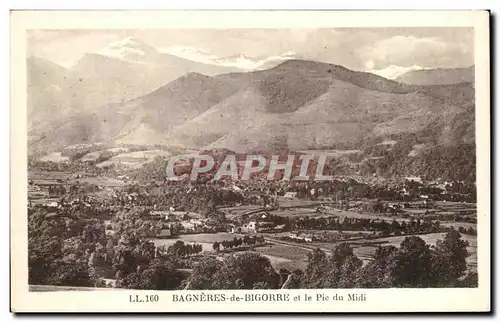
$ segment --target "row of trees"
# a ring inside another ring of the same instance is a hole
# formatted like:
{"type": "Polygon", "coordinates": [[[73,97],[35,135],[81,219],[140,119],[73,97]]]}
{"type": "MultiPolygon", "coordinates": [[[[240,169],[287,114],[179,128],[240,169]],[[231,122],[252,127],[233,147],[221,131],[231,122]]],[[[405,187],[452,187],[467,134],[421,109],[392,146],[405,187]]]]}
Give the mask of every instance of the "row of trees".
{"type": "Polygon", "coordinates": [[[290,230],[334,230],[341,231],[345,230],[354,231],[379,231],[385,234],[394,234],[398,235],[405,234],[430,233],[446,231],[441,225],[439,221],[432,221],[427,219],[421,220],[421,219],[405,221],[400,222],[396,220],[389,222],[384,220],[364,218],[347,217],[341,218],[333,216],[325,217],[312,217],[307,216],[303,217],[296,217],[292,218],[283,217],[277,222],[289,224],[290,230]]]}
{"type": "Polygon", "coordinates": [[[467,269],[466,258],[470,255],[467,251],[468,242],[462,240],[458,231],[452,230],[446,234],[445,238],[432,247],[416,236],[406,237],[399,248],[392,246],[379,247],[375,253],[374,260],[365,265],[354,253],[348,244],[339,244],[330,255],[318,249],[309,254],[309,262],[304,272],[296,269],[293,273],[286,270],[275,271],[267,258],[257,253],[249,252],[239,255],[228,256],[222,261],[210,258],[205,259],[195,266],[191,275],[185,283],[187,289],[217,289],[300,288],[371,288],[404,287],[420,288],[435,287],[477,287],[477,273],[465,274],[467,269]]]}
{"type": "Polygon", "coordinates": [[[201,244],[186,244],[182,241],[176,241],[175,243],[167,248],[167,254],[181,257],[193,255],[201,253],[203,250],[203,248],[201,244]]]}
{"type": "Polygon", "coordinates": [[[346,244],[338,245],[330,257],[318,249],[309,255],[309,264],[300,280],[299,286],[303,288],[359,288],[406,287],[448,287],[477,286],[474,275],[469,276],[468,285],[464,285],[463,278],[467,269],[466,258],[470,255],[467,251],[468,242],[462,240],[460,235],[457,231],[453,230],[447,233],[443,241],[438,241],[435,247],[431,247],[420,238],[415,236],[406,237],[399,248],[392,246],[385,246],[377,249],[373,261],[363,266],[361,261],[353,253],[351,248],[346,244]]]}
{"type": "Polygon", "coordinates": [[[213,249],[218,252],[222,249],[220,249],[221,246],[225,249],[237,248],[243,245],[249,246],[253,246],[257,244],[262,244],[265,242],[265,238],[262,236],[250,236],[246,235],[242,237],[244,238],[239,238],[235,237],[231,240],[224,240],[221,242],[217,241],[213,243],[213,249]]]}

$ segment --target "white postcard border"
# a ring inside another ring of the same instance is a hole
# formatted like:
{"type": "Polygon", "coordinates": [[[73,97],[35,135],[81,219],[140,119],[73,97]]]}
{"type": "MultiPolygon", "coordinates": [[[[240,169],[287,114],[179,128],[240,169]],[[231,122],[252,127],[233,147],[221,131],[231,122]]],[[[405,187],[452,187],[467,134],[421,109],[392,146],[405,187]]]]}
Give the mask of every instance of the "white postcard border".
{"type": "Polygon", "coordinates": [[[296,11],[84,11],[17,11],[11,13],[11,225],[11,309],[16,312],[395,312],[447,312],[488,311],[490,307],[490,191],[490,112],[489,53],[489,15],[487,11],[296,11]],[[456,27],[460,26],[475,27],[476,142],[477,150],[478,248],[478,265],[479,287],[474,289],[421,289],[321,290],[227,291],[146,291],[122,290],[87,292],[28,292],[27,233],[26,200],[27,196],[26,65],[26,29],[111,29],[216,28],[277,28],[362,27],[456,27]],[[288,293],[292,298],[298,294],[303,298],[297,302],[247,302],[243,301],[223,302],[172,302],[172,294],[198,294],[221,293],[242,295],[262,293],[288,293]],[[366,293],[367,302],[329,301],[303,301],[306,293],[316,299],[317,293],[332,297],[339,293],[346,298],[349,293],[366,293]],[[160,299],[157,303],[129,303],[129,296],[137,294],[158,294],[160,299]]]}

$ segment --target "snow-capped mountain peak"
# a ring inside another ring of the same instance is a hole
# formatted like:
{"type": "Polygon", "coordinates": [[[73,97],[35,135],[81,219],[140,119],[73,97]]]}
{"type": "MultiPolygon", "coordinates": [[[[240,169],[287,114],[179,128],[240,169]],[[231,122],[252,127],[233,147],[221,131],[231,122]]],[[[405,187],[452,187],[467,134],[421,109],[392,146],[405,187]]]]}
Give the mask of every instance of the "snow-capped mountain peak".
{"type": "Polygon", "coordinates": [[[173,46],[161,51],[178,57],[198,62],[207,63],[217,58],[217,56],[211,54],[199,48],[194,47],[190,46],[173,46]]]}
{"type": "Polygon", "coordinates": [[[168,54],[195,62],[210,65],[223,67],[236,68],[245,71],[261,70],[273,67],[278,64],[284,61],[296,58],[296,53],[291,50],[280,55],[272,56],[251,57],[241,53],[235,55],[220,57],[213,54],[205,50],[191,46],[174,46],[159,50],[143,41],[133,37],[128,37],[123,39],[111,42],[99,50],[95,52],[97,54],[129,62],[146,64],[158,62],[161,55],[168,54]]]}
{"type": "Polygon", "coordinates": [[[383,77],[389,79],[395,79],[410,71],[421,70],[426,69],[423,67],[415,65],[406,67],[403,66],[391,65],[382,69],[376,70],[370,70],[366,71],[383,77]]]}
{"type": "Polygon", "coordinates": [[[160,54],[157,49],[150,45],[136,38],[128,37],[121,40],[115,41],[108,44],[96,53],[106,56],[116,58],[127,61],[140,62],[148,62],[153,60],[160,54]]]}
{"type": "Polygon", "coordinates": [[[266,69],[271,64],[295,58],[296,53],[290,51],[278,56],[260,57],[251,57],[244,54],[239,54],[223,57],[219,57],[208,52],[208,51],[190,46],[174,46],[161,50],[163,52],[186,59],[206,64],[224,67],[232,67],[247,71],[266,69]]]}

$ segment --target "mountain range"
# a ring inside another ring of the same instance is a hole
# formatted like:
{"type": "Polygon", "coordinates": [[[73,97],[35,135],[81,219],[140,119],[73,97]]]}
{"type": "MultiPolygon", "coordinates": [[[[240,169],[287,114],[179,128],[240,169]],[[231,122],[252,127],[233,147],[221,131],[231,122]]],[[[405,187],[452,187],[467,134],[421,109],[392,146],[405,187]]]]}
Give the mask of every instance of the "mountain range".
{"type": "Polygon", "coordinates": [[[414,69],[406,73],[404,73],[395,78],[398,81],[403,83],[425,85],[438,85],[474,82],[474,65],[467,68],[455,68],[445,69],[441,68],[435,69],[414,69]]]}
{"type": "Polygon", "coordinates": [[[370,73],[350,70],[342,66],[298,59],[291,53],[269,58],[227,57],[221,60],[210,57],[196,61],[160,51],[136,39],[127,38],[123,41],[112,43],[95,53],[86,54],[70,68],[65,68],[47,60],[33,57],[28,59],[28,116],[30,153],[58,151],[75,144],[100,142],[112,144],[143,145],[157,145],[195,149],[225,148],[240,152],[260,150],[290,149],[295,150],[358,146],[374,138],[392,138],[406,134],[431,133],[433,142],[448,144],[452,142],[474,142],[474,81],[473,68],[448,70],[440,69],[410,69],[392,80],[370,73]],[[254,65],[236,64],[237,59],[253,61],[254,65]]]}

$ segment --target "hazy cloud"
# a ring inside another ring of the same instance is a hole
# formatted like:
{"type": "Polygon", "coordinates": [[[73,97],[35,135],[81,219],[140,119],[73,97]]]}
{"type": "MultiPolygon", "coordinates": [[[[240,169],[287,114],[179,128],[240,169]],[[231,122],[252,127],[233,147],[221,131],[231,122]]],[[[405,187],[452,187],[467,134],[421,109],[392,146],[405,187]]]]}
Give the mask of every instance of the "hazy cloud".
{"type": "Polygon", "coordinates": [[[110,42],[131,36],[138,38],[159,49],[173,47],[191,47],[205,53],[214,59],[243,54],[249,57],[262,57],[279,56],[287,52],[294,52],[298,58],[315,60],[342,65],[348,68],[360,70],[373,69],[381,69],[391,65],[407,67],[416,65],[429,68],[444,67],[465,67],[473,64],[473,30],[469,28],[331,28],[329,29],[241,29],[131,30],[36,30],[28,32],[29,54],[48,59],[61,64],[78,60],[85,52],[96,52],[110,42]]]}
{"type": "Polygon", "coordinates": [[[448,42],[439,37],[428,37],[420,38],[413,36],[403,36],[399,35],[378,41],[371,45],[360,48],[357,52],[362,59],[366,61],[367,66],[370,65],[374,68],[382,68],[391,65],[410,66],[415,64],[424,67],[430,66],[449,67],[456,67],[456,65],[469,65],[473,63],[471,53],[464,44],[448,42]]]}

